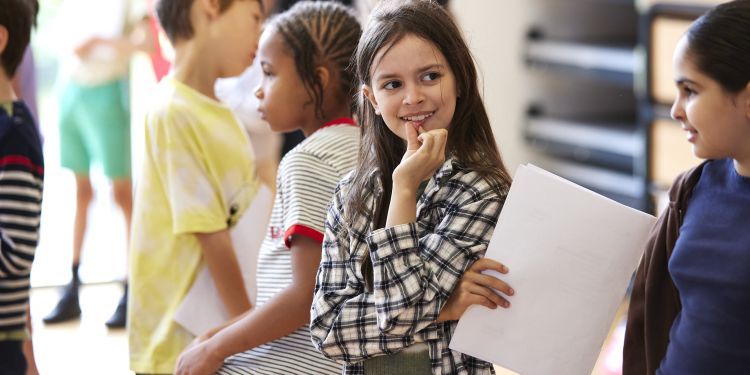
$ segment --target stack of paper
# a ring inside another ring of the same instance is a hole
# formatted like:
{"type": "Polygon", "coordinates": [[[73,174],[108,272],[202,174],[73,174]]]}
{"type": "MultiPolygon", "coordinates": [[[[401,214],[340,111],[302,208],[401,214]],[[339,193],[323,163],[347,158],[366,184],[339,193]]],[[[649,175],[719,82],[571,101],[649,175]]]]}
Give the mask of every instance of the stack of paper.
{"type": "MultiPolygon", "coordinates": [[[[242,273],[243,278],[250,300],[254,304],[256,293],[256,270],[258,254],[267,230],[274,198],[270,190],[262,184],[252,204],[242,216],[230,233],[232,241],[242,273]]],[[[205,267],[198,275],[193,285],[175,314],[174,320],[188,331],[197,336],[205,333],[209,330],[220,325],[229,320],[229,316],[219,295],[209,271],[205,267]]]]}
{"type": "Polygon", "coordinates": [[[513,287],[515,295],[508,298],[512,307],[491,310],[479,305],[471,306],[461,318],[450,344],[450,348],[502,366],[524,375],[568,374],[573,375],[590,374],[631,276],[639,261],[649,234],[655,221],[654,217],[620,204],[534,166],[521,166],[517,172],[491,241],[486,256],[507,265],[510,271],[507,275],[493,274],[513,287]]]}

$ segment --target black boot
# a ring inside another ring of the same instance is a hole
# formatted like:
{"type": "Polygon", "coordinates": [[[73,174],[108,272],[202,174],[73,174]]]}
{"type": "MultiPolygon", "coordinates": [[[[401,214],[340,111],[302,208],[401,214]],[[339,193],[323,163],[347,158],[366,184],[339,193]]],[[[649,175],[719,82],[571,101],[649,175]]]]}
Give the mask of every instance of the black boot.
{"type": "Polygon", "coordinates": [[[80,317],[81,313],[79,302],[79,293],[80,280],[75,272],[70,283],[65,286],[63,290],[62,295],[58,303],[51,313],[50,313],[42,319],[46,323],[57,323],[69,321],[80,317]]]}
{"type": "Polygon", "coordinates": [[[124,292],[118,304],[114,313],[105,324],[110,328],[124,328],[126,325],[127,309],[128,289],[128,285],[126,282],[124,285],[124,292]]]}

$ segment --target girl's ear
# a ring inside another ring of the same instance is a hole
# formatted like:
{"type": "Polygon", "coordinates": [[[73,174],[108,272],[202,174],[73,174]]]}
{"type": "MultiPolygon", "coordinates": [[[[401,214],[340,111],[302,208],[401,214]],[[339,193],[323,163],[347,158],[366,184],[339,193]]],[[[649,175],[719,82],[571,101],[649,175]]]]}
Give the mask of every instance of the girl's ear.
{"type": "Polygon", "coordinates": [[[330,72],[328,68],[324,66],[319,66],[319,67],[315,69],[315,73],[317,76],[321,85],[324,90],[327,88],[329,83],[331,79],[330,74],[330,72]]]}
{"type": "Polygon", "coordinates": [[[743,105],[744,103],[746,113],[746,117],[750,122],[750,81],[749,81],[746,86],[744,90],[744,97],[745,99],[743,105]]]}
{"type": "MultiPolygon", "coordinates": [[[[0,54],[2,54],[7,46],[8,41],[8,37],[9,35],[7,30],[5,26],[0,25],[0,54]]],[[[9,80],[12,77],[8,77],[9,80]]]]}
{"type": "Polygon", "coordinates": [[[380,112],[377,101],[371,89],[368,85],[362,85],[362,86],[361,90],[364,95],[369,101],[373,107],[377,115],[380,115],[380,112]]]}

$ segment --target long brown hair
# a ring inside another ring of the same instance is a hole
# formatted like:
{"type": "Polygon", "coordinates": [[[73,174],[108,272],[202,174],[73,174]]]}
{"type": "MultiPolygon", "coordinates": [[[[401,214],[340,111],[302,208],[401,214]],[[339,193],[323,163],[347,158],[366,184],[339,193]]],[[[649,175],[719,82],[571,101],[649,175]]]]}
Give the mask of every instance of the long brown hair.
{"type": "MultiPolygon", "coordinates": [[[[500,195],[509,188],[511,180],[497,148],[487,113],[480,95],[477,80],[477,73],[471,53],[451,16],[437,2],[422,0],[401,1],[382,1],[374,10],[359,41],[355,56],[357,78],[361,85],[370,85],[372,65],[379,51],[384,48],[389,48],[407,35],[414,35],[434,44],[445,57],[456,79],[456,89],[459,96],[449,130],[446,152],[466,168],[477,172],[491,182],[500,195]]],[[[384,190],[373,216],[377,228],[384,227],[392,188],[391,175],[405,153],[405,142],[388,129],[382,117],[378,116],[370,102],[359,92],[357,114],[362,130],[358,162],[353,177],[352,186],[345,200],[345,219],[351,223],[359,215],[369,215],[365,202],[361,199],[369,184],[368,177],[375,168],[379,169],[384,190]]]]}

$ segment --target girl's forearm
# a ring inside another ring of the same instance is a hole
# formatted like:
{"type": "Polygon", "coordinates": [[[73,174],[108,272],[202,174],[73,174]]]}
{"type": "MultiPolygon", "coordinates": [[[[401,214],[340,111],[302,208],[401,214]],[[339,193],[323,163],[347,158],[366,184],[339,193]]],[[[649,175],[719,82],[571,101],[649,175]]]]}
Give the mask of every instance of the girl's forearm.
{"type": "Polygon", "coordinates": [[[212,337],[217,333],[226,328],[234,324],[238,321],[245,318],[249,314],[253,311],[252,310],[248,310],[244,313],[236,316],[216,327],[211,329],[200,336],[199,337],[199,342],[202,342],[212,337]]]}
{"type": "Polygon", "coordinates": [[[220,354],[225,358],[237,353],[254,348],[266,343],[283,337],[295,331],[309,323],[309,308],[312,302],[312,296],[309,290],[303,290],[291,284],[266,303],[241,319],[237,322],[221,330],[204,343],[212,350],[220,354]]]}
{"type": "Polygon", "coordinates": [[[386,223],[386,228],[402,224],[412,223],[412,222],[416,221],[416,189],[397,185],[394,181],[386,223]]]}

